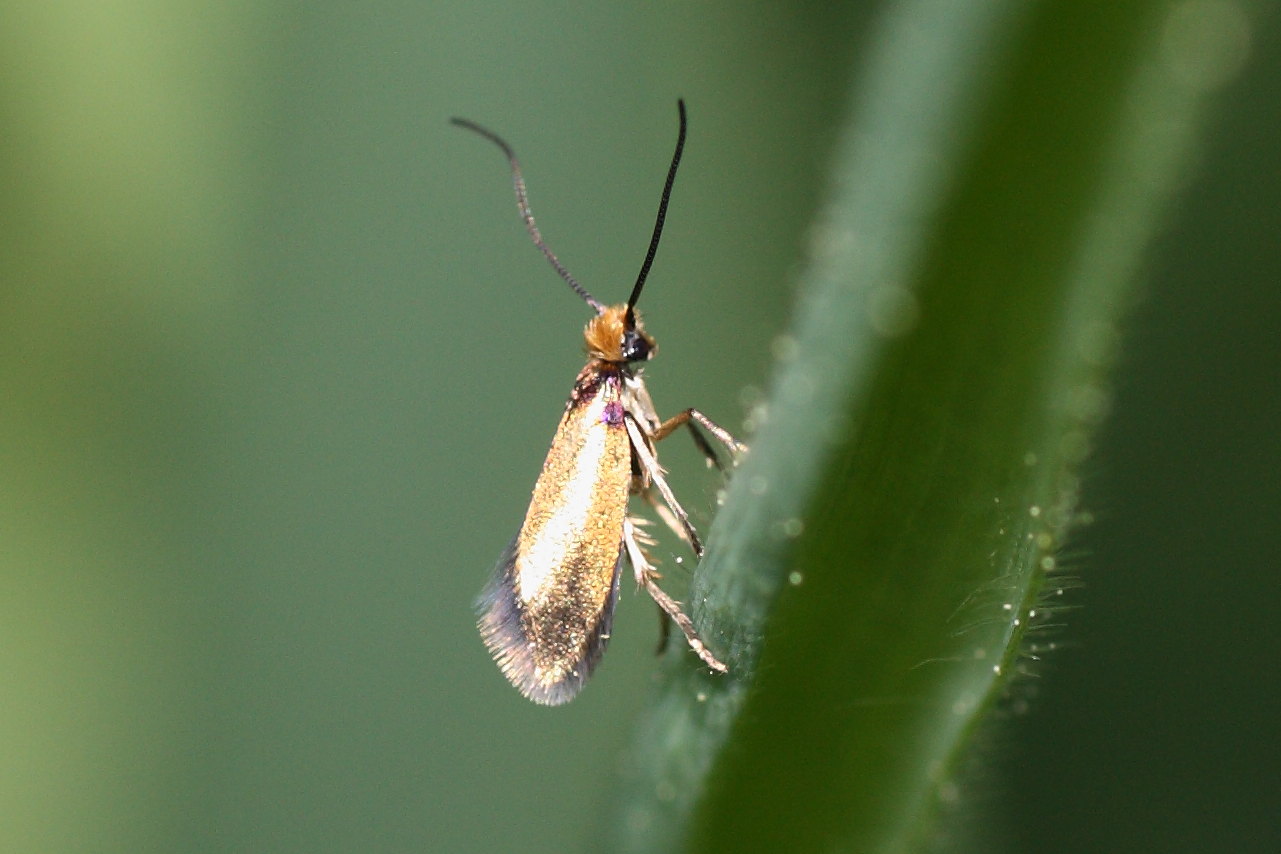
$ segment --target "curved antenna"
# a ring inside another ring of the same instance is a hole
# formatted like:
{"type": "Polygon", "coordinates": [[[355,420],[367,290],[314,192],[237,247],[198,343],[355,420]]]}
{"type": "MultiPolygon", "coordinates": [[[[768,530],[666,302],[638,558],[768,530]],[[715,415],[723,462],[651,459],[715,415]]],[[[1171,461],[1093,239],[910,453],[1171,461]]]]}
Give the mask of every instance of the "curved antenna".
{"type": "Polygon", "coordinates": [[[501,137],[489,130],[475,123],[465,119],[454,117],[449,120],[452,124],[472,131],[494,142],[505,154],[510,164],[518,209],[533,242],[567,284],[599,314],[605,310],[605,306],[593,297],[568,271],[545,243],[537,227],[528,202],[526,187],[517,158],[513,150],[501,137]]]}
{"type": "Polygon", "coordinates": [[[627,303],[627,317],[629,324],[633,321],[633,311],[654,260],[665,221],[666,213],[675,177],[681,158],[686,137],[687,121],[685,105],[683,99],[678,99],[679,123],[678,139],[661,198],[655,226],[646,256],[638,277],[627,303]]]}

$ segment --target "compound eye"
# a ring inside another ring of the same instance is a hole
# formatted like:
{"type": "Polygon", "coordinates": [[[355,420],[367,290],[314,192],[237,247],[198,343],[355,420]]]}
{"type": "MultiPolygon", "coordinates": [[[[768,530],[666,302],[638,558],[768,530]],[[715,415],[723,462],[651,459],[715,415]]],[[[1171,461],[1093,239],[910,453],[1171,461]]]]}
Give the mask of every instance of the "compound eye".
{"type": "Polygon", "coordinates": [[[622,350],[623,358],[629,362],[645,361],[649,359],[652,354],[652,346],[645,336],[634,329],[629,329],[623,333],[622,350]]]}

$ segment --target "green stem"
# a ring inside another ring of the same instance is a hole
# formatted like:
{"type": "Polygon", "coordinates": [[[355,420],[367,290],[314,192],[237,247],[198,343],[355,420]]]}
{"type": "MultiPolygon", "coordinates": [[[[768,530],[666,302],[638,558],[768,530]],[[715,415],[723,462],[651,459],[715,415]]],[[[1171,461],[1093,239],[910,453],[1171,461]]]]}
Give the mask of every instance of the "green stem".
{"type": "Polygon", "coordinates": [[[777,378],[757,421],[752,453],[736,475],[689,598],[704,636],[731,666],[729,677],[712,677],[678,654],[642,722],[626,773],[620,847],[627,851],[921,850],[953,835],[939,808],[964,800],[964,782],[955,775],[982,724],[1036,654],[1032,636],[1062,608],[1055,557],[1077,516],[1078,470],[1109,399],[1105,379],[1143,252],[1183,171],[1215,66],[1229,64],[1234,8],[1149,2],[1085,8],[1063,4],[901,2],[887,9],[835,164],[831,201],[820,222],[793,332],[779,339],[777,378]]]}

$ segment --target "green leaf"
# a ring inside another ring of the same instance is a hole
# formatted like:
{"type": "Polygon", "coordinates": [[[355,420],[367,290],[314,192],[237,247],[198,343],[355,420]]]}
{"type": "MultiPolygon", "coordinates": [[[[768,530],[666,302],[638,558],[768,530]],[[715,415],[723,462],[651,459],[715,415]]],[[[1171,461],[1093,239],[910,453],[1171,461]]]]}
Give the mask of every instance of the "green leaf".
{"type": "Polygon", "coordinates": [[[1145,246],[1162,221],[1165,202],[1185,172],[1207,93],[1230,75],[1239,56],[1242,10],[1227,3],[1050,4],[902,2],[888,7],[862,68],[791,331],[777,341],[778,371],[767,401],[754,416],[753,451],[735,476],[689,598],[704,636],[732,667],[728,678],[697,672],[683,650],[667,663],[668,677],[645,714],[626,768],[619,847],[627,851],[911,851],[964,841],[939,808],[966,798],[961,766],[980,727],[1037,653],[1038,628],[1056,623],[1064,599],[1055,556],[1076,521],[1079,469],[1108,405],[1107,377],[1145,246]]]}

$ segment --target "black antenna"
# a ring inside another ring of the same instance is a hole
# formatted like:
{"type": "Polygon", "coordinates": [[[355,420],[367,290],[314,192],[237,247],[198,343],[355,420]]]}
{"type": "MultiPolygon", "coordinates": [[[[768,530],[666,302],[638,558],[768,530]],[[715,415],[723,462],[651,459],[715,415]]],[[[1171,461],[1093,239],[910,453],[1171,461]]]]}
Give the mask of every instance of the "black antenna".
{"type": "Polygon", "coordinates": [[[642,267],[627,303],[627,318],[629,325],[633,320],[633,311],[655,257],[664,224],[667,208],[675,177],[681,158],[686,136],[687,122],[685,105],[683,99],[678,99],[679,121],[679,133],[675,150],[661,198],[656,221],[650,244],[642,267]]]}
{"type": "MultiPolygon", "coordinates": [[[[473,131],[495,143],[506,155],[510,164],[518,209],[530,236],[534,243],[566,283],[599,314],[605,310],[605,306],[589,294],[567,270],[544,242],[536,224],[528,203],[526,188],[518,161],[512,148],[498,135],[475,123],[465,119],[455,117],[450,119],[452,124],[473,131]]],[[[682,142],[684,130],[683,107],[682,107],[682,142]]],[[[663,204],[665,209],[667,192],[665,190],[663,204]]],[[[660,210],[660,227],[663,214],[660,210]]],[[[654,250],[651,246],[651,259],[654,250]]],[[[669,175],[669,191],[671,178],[669,175]]]]}

